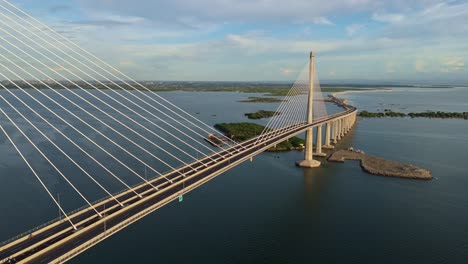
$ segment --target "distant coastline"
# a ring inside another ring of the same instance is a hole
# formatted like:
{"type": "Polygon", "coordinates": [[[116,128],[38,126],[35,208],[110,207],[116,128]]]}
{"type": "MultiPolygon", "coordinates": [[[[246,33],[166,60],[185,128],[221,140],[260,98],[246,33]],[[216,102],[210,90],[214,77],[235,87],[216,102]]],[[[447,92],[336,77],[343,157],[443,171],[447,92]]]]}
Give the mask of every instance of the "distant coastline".
{"type": "MultiPolygon", "coordinates": [[[[339,95],[354,93],[367,93],[386,92],[393,92],[393,89],[387,88],[383,88],[385,89],[368,89],[350,90],[335,92],[330,95],[336,98],[340,98],[337,96],[339,95]]],[[[347,98],[342,101],[347,104],[348,102],[347,98]]]]}
{"type": "MultiPolygon", "coordinates": [[[[175,91],[196,92],[227,92],[254,93],[263,94],[263,96],[286,96],[290,90],[293,83],[281,82],[172,82],[150,81],[140,81],[138,83],[130,83],[133,88],[131,88],[125,83],[117,81],[75,81],[72,83],[67,81],[41,80],[43,81],[32,80],[27,83],[22,81],[14,81],[14,84],[8,81],[0,81],[7,89],[18,89],[17,85],[22,88],[30,88],[29,83],[38,89],[55,89],[59,90],[67,88],[68,89],[112,89],[119,90],[123,88],[127,89],[147,90],[153,92],[171,92],[175,91]]],[[[357,92],[367,92],[372,91],[368,87],[383,87],[383,85],[377,85],[373,86],[365,85],[339,85],[321,84],[321,92],[335,93],[356,91],[357,92]]],[[[394,87],[412,87],[410,86],[403,86],[397,85],[394,87]]]]}
{"type": "Polygon", "coordinates": [[[279,99],[271,97],[250,97],[247,99],[238,101],[238,102],[247,103],[280,103],[285,101],[283,99],[279,99]]]}
{"type": "Polygon", "coordinates": [[[383,92],[393,92],[393,89],[389,88],[379,89],[363,89],[365,88],[357,90],[358,89],[350,90],[341,91],[333,93],[332,92],[332,96],[336,97],[339,95],[347,94],[352,93],[366,93],[383,92]]]}

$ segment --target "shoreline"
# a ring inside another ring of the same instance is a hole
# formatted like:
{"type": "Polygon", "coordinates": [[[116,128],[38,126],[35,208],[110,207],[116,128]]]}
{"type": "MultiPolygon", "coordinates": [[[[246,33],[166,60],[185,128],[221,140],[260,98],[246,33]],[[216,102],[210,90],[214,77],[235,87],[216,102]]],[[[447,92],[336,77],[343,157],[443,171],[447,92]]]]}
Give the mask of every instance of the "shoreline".
{"type": "Polygon", "coordinates": [[[352,93],[367,93],[384,92],[393,92],[394,90],[390,88],[386,88],[384,89],[378,89],[360,90],[352,90],[336,92],[331,94],[333,97],[337,97],[338,99],[337,95],[347,94],[352,93]]]}
{"type": "Polygon", "coordinates": [[[353,93],[368,93],[387,92],[393,92],[393,89],[389,88],[384,88],[386,89],[377,89],[359,90],[352,90],[336,92],[331,94],[331,96],[337,98],[341,100],[346,104],[348,104],[348,99],[339,98],[338,95],[348,94],[353,93]]]}

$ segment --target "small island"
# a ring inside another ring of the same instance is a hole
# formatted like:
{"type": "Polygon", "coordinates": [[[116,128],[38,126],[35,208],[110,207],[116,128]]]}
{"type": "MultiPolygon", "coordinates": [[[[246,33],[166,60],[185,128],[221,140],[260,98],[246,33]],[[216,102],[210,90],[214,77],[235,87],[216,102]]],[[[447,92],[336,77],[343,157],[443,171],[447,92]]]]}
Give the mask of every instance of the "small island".
{"type": "MultiPolygon", "coordinates": [[[[243,122],[244,123],[223,123],[217,124],[213,126],[227,136],[236,141],[241,142],[255,137],[261,134],[265,127],[259,124],[243,122]]],[[[267,151],[277,152],[278,151],[300,150],[304,149],[305,142],[302,138],[294,137],[288,140],[284,141],[269,149],[267,151]]]]}
{"type": "Polygon", "coordinates": [[[417,113],[410,113],[406,114],[406,113],[395,112],[389,109],[385,109],[384,112],[376,112],[362,111],[358,114],[360,117],[371,118],[394,117],[408,117],[415,118],[419,117],[428,118],[440,118],[444,119],[448,118],[463,119],[468,120],[468,112],[453,112],[429,111],[417,113]]]}
{"type": "Polygon", "coordinates": [[[359,160],[361,166],[363,170],[371,174],[392,177],[396,177],[412,179],[430,180],[432,177],[431,172],[427,170],[410,164],[406,164],[395,161],[386,160],[382,158],[365,154],[363,151],[355,150],[351,148],[347,150],[340,150],[333,153],[328,159],[328,161],[335,162],[345,162],[345,160],[359,160]]]}
{"type": "Polygon", "coordinates": [[[260,119],[272,117],[276,115],[278,115],[281,113],[273,111],[259,110],[259,111],[252,113],[246,113],[245,116],[246,116],[250,119],[260,119]]]}
{"type": "Polygon", "coordinates": [[[375,118],[374,117],[380,118],[383,117],[405,117],[407,116],[405,113],[395,112],[389,109],[385,109],[384,112],[375,112],[361,111],[358,115],[361,117],[375,118]]]}
{"type": "Polygon", "coordinates": [[[284,101],[284,100],[276,98],[268,97],[249,97],[248,99],[239,101],[239,102],[252,103],[280,103],[284,101]]]}
{"type": "Polygon", "coordinates": [[[426,112],[418,113],[410,113],[407,115],[413,118],[417,117],[434,118],[450,118],[463,119],[468,120],[468,112],[444,112],[438,111],[436,112],[430,111],[426,112]]]}

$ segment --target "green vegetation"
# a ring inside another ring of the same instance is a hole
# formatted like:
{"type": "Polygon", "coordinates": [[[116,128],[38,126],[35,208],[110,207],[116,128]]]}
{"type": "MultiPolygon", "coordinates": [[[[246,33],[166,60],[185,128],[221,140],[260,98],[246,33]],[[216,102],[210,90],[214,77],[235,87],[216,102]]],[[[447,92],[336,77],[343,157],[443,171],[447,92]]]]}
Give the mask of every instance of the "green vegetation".
{"type": "Polygon", "coordinates": [[[468,120],[468,112],[444,112],[438,111],[436,112],[430,111],[426,112],[418,113],[410,113],[407,115],[413,118],[416,117],[437,118],[452,118],[463,119],[468,120]]]}
{"type": "Polygon", "coordinates": [[[380,118],[383,117],[406,117],[406,115],[405,113],[395,112],[389,109],[385,109],[384,112],[375,112],[361,111],[358,116],[371,118],[376,117],[380,118]]]}
{"type": "Polygon", "coordinates": [[[264,126],[253,123],[242,122],[244,123],[224,123],[216,124],[214,127],[222,132],[227,136],[236,141],[242,142],[249,139],[261,134],[264,129],[264,126]]]}
{"type": "Polygon", "coordinates": [[[361,111],[358,115],[358,116],[363,117],[369,118],[380,117],[378,118],[382,117],[385,117],[385,113],[379,112],[375,112],[361,111]]]}
{"type": "Polygon", "coordinates": [[[302,139],[297,137],[293,137],[286,141],[280,143],[276,145],[277,146],[269,150],[274,150],[278,151],[282,150],[301,149],[304,147],[305,143],[306,142],[302,139]]]}
{"type": "Polygon", "coordinates": [[[239,102],[254,103],[274,103],[283,102],[284,100],[276,98],[266,97],[249,97],[248,99],[239,101],[239,102]]]}
{"type": "Polygon", "coordinates": [[[384,112],[376,112],[360,111],[359,116],[368,118],[372,118],[379,117],[377,118],[386,117],[406,117],[408,116],[412,118],[420,117],[429,118],[452,118],[463,119],[468,120],[468,112],[446,112],[436,111],[438,112],[431,111],[416,113],[412,113],[406,114],[404,113],[394,112],[386,108],[384,112]]]}
{"type": "Polygon", "coordinates": [[[273,111],[259,110],[259,111],[252,113],[246,113],[245,116],[246,116],[250,119],[259,119],[268,118],[280,114],[273,111]]]}
{"type": "Polygon", "coordinates": [[[363,110],[365,111],[361,111],[358,115],[358,116],[363,117],[369,118],[380,117],[378,118],[382,117],[385,117],[385,113],[379,112],[370,112],[363,110]]]}
{"type": "MultiPolygon", "coordinates": [[[[261,134],[265,127],[259,124],[243,122],[244,123],[224,123],[216,124],[215,128],[219,130],[229,137],[236,141],[241,142],[252,138],[261,134]]],[[[281,143],[277,144],[276,149],[272,150],[287,150],[299,148],[302,148],[305,143],[303,139],[297,137],[293,137],[288,140],[281,143]]]]}

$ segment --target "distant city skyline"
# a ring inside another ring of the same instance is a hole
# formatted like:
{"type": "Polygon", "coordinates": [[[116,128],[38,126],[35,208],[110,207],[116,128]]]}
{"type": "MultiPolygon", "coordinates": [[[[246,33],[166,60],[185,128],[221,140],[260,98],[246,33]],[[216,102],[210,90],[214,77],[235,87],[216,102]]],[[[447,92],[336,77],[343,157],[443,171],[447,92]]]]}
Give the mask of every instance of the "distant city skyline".
{"type": "Polygon", "coordinates": [[[69,37],[82,46],[136,79],[143,80],[219,81],[287,81],[294,80],[307,62],[309,50],[315,50],[320,79],[329,82],[357,81],[468,84],[468,72],[465,65],[468,53],[468,3],[464,1],[442,1],[422,0],[406,1],[338,0],[320,1],[294,0],[289,1],[269,0],[236,1],[192,0],[139,0],[135,1],[119,0],[80,0],[72,1],[46,0],[42,1],[19,0],[11,2],[69,37]]]}

